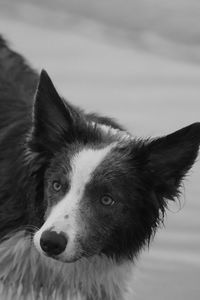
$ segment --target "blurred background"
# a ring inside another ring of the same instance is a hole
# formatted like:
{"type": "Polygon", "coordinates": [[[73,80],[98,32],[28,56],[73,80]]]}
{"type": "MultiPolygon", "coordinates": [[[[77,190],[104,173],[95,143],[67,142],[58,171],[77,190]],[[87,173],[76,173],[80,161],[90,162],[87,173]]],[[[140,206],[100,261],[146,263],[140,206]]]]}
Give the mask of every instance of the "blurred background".
{"type": "MultiPolygon", "coordinates": [[[[96,111],[118,119],[126,126],[133,135],[146,137],[167,134],[193,122],[200,121],[200,0],[171,0],[165,1],[155,0],[59,0],[22,1],[0,0],[0,31],[9,42],[12,47],[26,57],[32,66],[38,70],[45,68],[49,73],[61,94],[73,103],[82,107],[89,111],[96,111]]],[[[185,181],[181,201],[181,209],[178,202],[170,205],[166,216],[165,227],[160,230],[149,250],[144,251],[137,263],[132,284],[135,296],[134,300],[195,300],[200,299],[200,165],[198,161],[185,181]]]]}

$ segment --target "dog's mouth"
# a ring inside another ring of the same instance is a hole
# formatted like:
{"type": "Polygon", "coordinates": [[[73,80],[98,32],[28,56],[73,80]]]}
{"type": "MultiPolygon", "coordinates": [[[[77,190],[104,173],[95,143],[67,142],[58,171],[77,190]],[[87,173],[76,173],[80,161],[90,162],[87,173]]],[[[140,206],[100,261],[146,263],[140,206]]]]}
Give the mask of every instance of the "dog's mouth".
{"type": "Polygon", "coordinates": [[[85,255],[81,255],[81,254],[69,257],[65,257],[67,256],[61,254],[59,255],[48,255],[48,254],[44,252],[43,255],[44,255],[49,258],[50,258],[59,262],[66,263],[73,263],[83,258],[84,256],[85,255]]]}
{"type": "Polygon", "coordinates": [[[43,251],[42,252],[40,248],[39,250],[37,246],[36,245],[36,250],[42,255],[40,256],[44,256],[51,259],[64,263],[72,263],[77,261],[84,257],[88,257],[88,255],[86,255],[82,252],[84,251],[78,251],[78,250],[73,253],[70,253],[70,254],[65,251],[62,253],[58,254],[54,254],[43,251]]]}

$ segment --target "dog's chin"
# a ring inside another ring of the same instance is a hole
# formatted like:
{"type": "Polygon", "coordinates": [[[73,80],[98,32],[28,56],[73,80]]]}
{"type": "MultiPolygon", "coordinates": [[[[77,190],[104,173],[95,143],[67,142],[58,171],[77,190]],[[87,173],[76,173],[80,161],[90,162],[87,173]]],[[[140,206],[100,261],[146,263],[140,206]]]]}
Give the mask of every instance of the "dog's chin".
{"type": "Polygon", "coordinates": [[[64,263],[74,263],[82,258],[84,256],[77,256],[79,257],[67,258],[54,258],[57,260],[64,263]]]}

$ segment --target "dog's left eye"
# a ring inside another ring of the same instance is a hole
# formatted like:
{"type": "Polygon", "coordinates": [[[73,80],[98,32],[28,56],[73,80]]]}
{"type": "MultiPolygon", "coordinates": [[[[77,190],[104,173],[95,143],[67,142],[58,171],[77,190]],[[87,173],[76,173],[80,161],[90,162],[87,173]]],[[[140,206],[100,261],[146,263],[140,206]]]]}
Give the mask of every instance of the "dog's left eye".
{"type": "Polygon", "coordinates": [[[107,206],[112,206],[115,202],[110,196],[106,195],[102,196],[104,197],[101,197],[100,201],[102,205],[107,206]]]}
{"type": "Polygon", "coordinates": [[[54,181],[52,185],[54,191],[56,192],[60,191],[60,190],[62,187],[61,183],[58,181],[54,181]]]}

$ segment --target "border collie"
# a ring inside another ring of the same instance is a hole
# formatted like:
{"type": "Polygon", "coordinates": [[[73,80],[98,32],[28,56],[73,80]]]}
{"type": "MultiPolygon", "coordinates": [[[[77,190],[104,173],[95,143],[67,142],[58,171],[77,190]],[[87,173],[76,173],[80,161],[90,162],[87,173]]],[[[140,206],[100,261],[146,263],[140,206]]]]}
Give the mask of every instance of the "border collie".
{"type": "Polygon", "coordinates": [[[197,158],[200,141],[200,123],[193,124],[168,135],[154,139],[139,139],[134,137],[112,119],[84,112],[60,97],[47,73],[43,70],[40,76],[28,66],[23,58],[8,47],[2,37],[0,43],[0,210],[0,280],[3,299],[42,299],[125,300],[128,295],[134,260],[142,248],[149,244],[158,227],[162,223],[169,200],[173,200],[179,195],[181,182],[197,158]]]}

